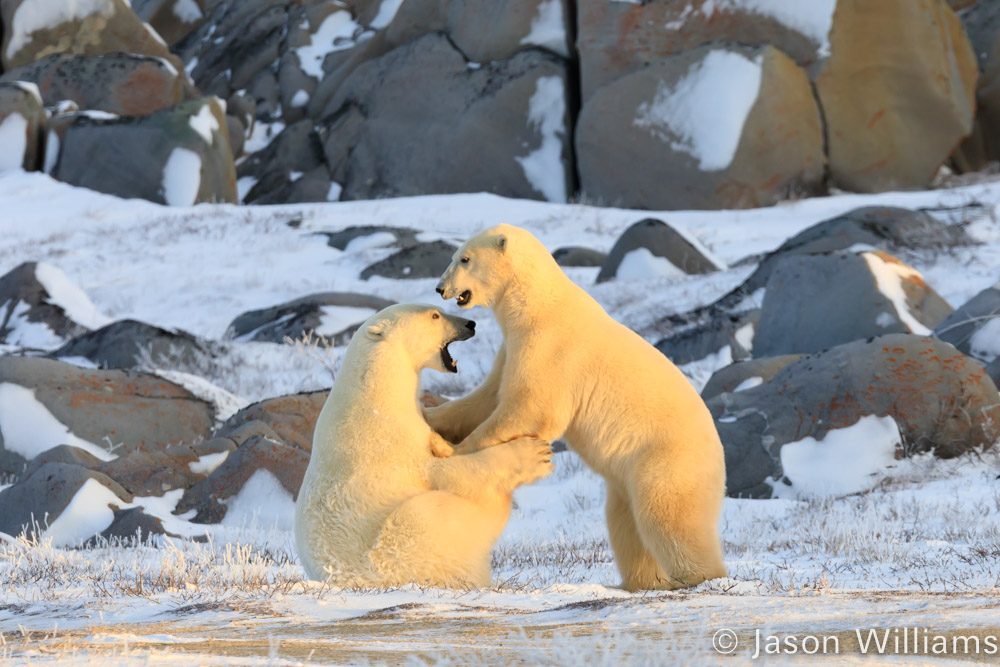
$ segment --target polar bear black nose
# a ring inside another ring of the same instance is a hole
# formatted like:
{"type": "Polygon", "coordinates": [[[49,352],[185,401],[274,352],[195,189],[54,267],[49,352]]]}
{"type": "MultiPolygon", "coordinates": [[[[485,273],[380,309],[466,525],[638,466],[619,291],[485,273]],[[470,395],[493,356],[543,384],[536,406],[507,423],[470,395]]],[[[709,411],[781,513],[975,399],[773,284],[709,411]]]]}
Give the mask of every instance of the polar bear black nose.
{"type": "Polygon", "coordinates": [[[474,331],[476,326],[476,325],[475,321],[470,320],[466,322],[466,327],[472,331],[474,331]]]}
{"type": "Polygon", "coordinates": [[[441,286],[437,286],[435,290],[439,295],[443,296],[444,292],[444,290],[441,286]]]}

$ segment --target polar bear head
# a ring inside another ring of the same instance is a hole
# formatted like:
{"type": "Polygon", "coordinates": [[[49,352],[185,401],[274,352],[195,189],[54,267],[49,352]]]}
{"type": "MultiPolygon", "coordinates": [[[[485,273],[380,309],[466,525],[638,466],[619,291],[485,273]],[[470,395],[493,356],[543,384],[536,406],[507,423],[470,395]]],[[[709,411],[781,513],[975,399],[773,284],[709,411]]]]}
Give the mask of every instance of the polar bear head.
{"type": "Polygon", "coordinates": [[[451,263],[438,283],[436,290],[446,301],[455,298],[458,305],[463,308],[470,308],[477,305],[493,307],[501,300],[506,289],[521,277],[529,275],[537,276],[534,265],[545,261],[554,264],[550,254],[536,238],[525,230],[510,225],[502,224],[486,230],[472,237],[454,253],[451,263]]]}
{"type": "Polygon", "coordinates": [[[398,344],[397,349],[405,350],[416,370],[427,368],[444,372],[457,372],[457,363],[449,353],[448,346],[455,341],[466,340],[474,336],[475,321],[443,313],[440,308],[423,304],[398,304],[381,310],[366,321],[359,330],[369,345],[398,344]]]}

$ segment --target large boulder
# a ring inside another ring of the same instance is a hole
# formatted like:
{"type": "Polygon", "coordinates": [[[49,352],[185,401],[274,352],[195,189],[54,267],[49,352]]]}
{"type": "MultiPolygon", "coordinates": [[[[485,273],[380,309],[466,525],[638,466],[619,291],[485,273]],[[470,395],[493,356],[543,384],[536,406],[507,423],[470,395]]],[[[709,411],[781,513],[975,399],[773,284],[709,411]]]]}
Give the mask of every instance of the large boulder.
{"type": "Polygon", "coordinates": [[[286,337],[294,340],[309,332],[322,336],[335,345],[346,345],[359,326],[378,311],[395,303],[373,296],[352,293],[330,292],[310,295],[268,308],[247,312],[234,319],[227,329],[226,336],[242,340],[282,343],[286,337]]]}
{"type": "Polygon", "coordinates": [[[892,417],[902,438],[897,457],[930,451],[940,457],[955,457],[978,447],[991,446],[1000,434],[1000,396],[995,385],[978,363],[946,343],[926,337],[903,334],[892,334],[865,341],[859,340],[813,354],[787,365],[767,382],[739,392],[719,394],[707,402],[725,449],[728,494],[732,496],[770,497],[774,481],[782,477],[781,450],[784,445],[812,437],[821,441],[828,431],[852,426],[865,416],[892,417]]]}
{"type": "Polygon", "coordinates": [[[47,2],[43,0],[4,0],[0,5],[0,21],[3,27],[2,53],[0,59],[4,70],[22,66],[49,55],[61,53],[89,54],[96,55],[117,52],[151,55],[169,60],[178,70],[182,66],[159,36],[132,11],[127,0],[91,0],[87,2],[47,2]]]}
{"type": "Polygon", "coordinates": [[[188,489],[178,503],[176,510],[180,514],[194,509],[197,513],[192,520],[199,523],[218,523],[224,518],[228,510],[227,500],[237,496],[249,479],[260,471],[265,470],[275,477],[292,497],[296,497],[309,462],[309,453],[297,447],[258,436],[254,436],[246,441],[227,457],[224,462],[206,478],[188,489]]]}
{"type": "Polygon", "coordinates": [[[131,494],[107,476],[80,466],[52,462],[39,467],[32,474],[0,492],[0,505],[4,511],[0,513],[0,532],[15,536],[24,533],[30,536],[43,532],[50,527],[59,534],[52,537],[57,546],[69,546],[74,540],[66,538],[75,533],[80,539],[85,539],[102,530],[110,524],[113,516],[111,504],[119,506],[130,503],[133,499],[131,494]],[[77,524],[83,519],[88,523],[94,523],[94,515],[106,514],[109,520],[105,525],[93,524],[93,533],[85,534],[87,525],[74,525],[57,521],[82,490],[86,494],[85,501],[105,503],[105,508],[95,507],[77,508],[74,516],[69,517],[70,522],[77,524]]]}
{"type": "Polygon", "coordinates": [[[144,117],[128,117],[108,119],[79,117],[67,129],[53,176],[61,181],[126,198],[141,198],[158,203],[179,206],[187,206],[204,202],[237,202],[235,169],[229,141],[226,118],[220,102],[215,97],[184,102],[144,117]]]}
{"type": "Polygon", "coordinates": [[[51,107],[64,100],[72,100],[80,109],[100,110],[119,115],[142,116],[179,103],[193,95],[189,83],[170,63],[162,58],[124,53],[112,53],[101,55],[53,54],[26,65],[6,71],[0,79],[7,81],[30,81],[37,85],[45,105],[51,107]]]}
{"type": "Polygon", "coordinates": [[[366,280],[374,276],[396,279],[436,278],[443,274],[451,262],[452,257],[457,248],[444,241],[418,242],[406,246],[389,256],[364,269],[360,274],[361,278],[366,280]]]}
{"type": "Polygon", "coordinates": [[[941,340],[950,343],[963,353],[985,362],[991,362],[1000,357],[1000,282],[983,290],[944,319],[934,330],[934,335],[941,340]]]}
{"type": "Polygon", "coordinates": [[[238,446],[250,438],[258,436],[286,443],[307,452],[311,452],[313,433],[316,422],[328,396],[328,390],[284,396],[262,401],[246,407],[230,418],[216,433],[216,437],[224,437],[232,439],[238,446]]]}
{"type": "Polygon", "coordinates": [[[183,331],[172,331],[134,320],[120,320],[94,331],[79,335],[49,355],[55,358],[78,357],[85,358],[102,368],[135,368],[139,367],[173,369],[204,369],[212,363],[214,350],[212,344],[183,331]]]}
{"type": "Polygon", "coordinates": [[[799,255],[785,258],[774,267],[767,285],[754,341],[754,354],[761,357],[814,352],[855,340],[890,333],[927,334],[952,312],[951,308],[923,279],[919,272],[886,253],[879,251],[858,253],[842,251],[823,255],[799,255]]]}
{"type": "Polygon", "coordinates": [[[698,361],[714,355],[721,355],[724,362],[749,357],[754,345],[755,331],[760,314],[758,308],[737,313],[716,313],[705,321],[677,322],[671,334],[657,342],[655,347],[675,364],[682,365],[698,361]]]}
{"type": "Polygon", "coordinates": [[[14,169],[35,170],[40,166],[42,157],[41,153],[42,139],[46,118],[44,109],[36,87],[29,83],[13,81],[0,81],[0,172],[14,169]]]}
{"type": "Polygon", "coordinates": [[[811,192],[820,185],[824,172],[823,135],[819,112],[805,71],[775,47],[752,48],[716,45],[701,47],[661,59],[596,91],[584,106],[577,124],[576,144],[582,191],[590,197],[623,206],[657,209],[697,209],[742,208],[771,205],[796,192],[811,192]]]}
{"type": "Polygon", "coordinates": [[[646,272],[654,275],[658,273],[707,274],[724,268],[698,241],[678,231],[663,221],[652,218],[647,218],[631,225],[618,239],[608,255],[596,279],[598,283],[617,278],[620,271],[641,273],[646,272]]]}
{"type": "Polygon", "coordinates": [[[801,3],[717,2],[713,0],[644,0],[640,2],[610,2],[606,0],[577,0],[578,24],[577,48],[579,52],[583,99],[585,103],[602,87],[659,59],[714,42],[729,42],[752,46],[773,45],[793,58],[799,65],[810,66],[828,55],[831,15],[815,0],[801,3]]]}
{"type": "Polygon", "coordinates": [[[827,253],[865,245],[892,253],[916,251],[941,251],[960,245],[967,245],[973,242],[960,227],[946,225],[925,212],[887,206],[871,206],[852,210],[809,227],[790,238],[760,261],[756,270],[738,287],[718,300],[712,307],[732,307],[765,286],[775,265],[787,256],[827,253]]]}
{"type": "Polygon", "coordinates": [[[45,262],[26,262],[0,277],[0,342],[27,348],[48,348],[60,346],[68,339],[86,332],[91,328],[103,326],[108,320],[100,314],[83,291],[69,280],[63,272],[53,265],[45,262]]]}
{"type": "Polygon", "coordinates": [[[2,473],[19,473],[23,463],[44,451],[61,444],[73,445],[103,460],[110,460],[136,450],[160,450],[172,444],[194,443],[204,439],[211,433],[215,417],[213,407],[183,388],[157,376],[128,371],[86,369],[49,359],[24,357],[0,357],[0,448],[17,456],[22,463],[2,473]]]}
{"type": "Polygon", "coordinates": [[[572,188],[567,103],[567,72],[562,60],[540,51],[522,51],[508,60],[471,67],[444,35],[433,33],[358,67],[330,99],[320,133],[332,179],[344,187],[340,199],[366,199],[388,196],[485,191],[515,197],[565,201],[572,188]]]}
{"type": "Polygon", "coordinates": [[[815,83],[826,123],[831,178],[838,187],[863,192],[926,187],[961,140],[970,134],[973,122],[978,65],[973,50],[958,18],[943,0],[887,0],[874,4],[866,0],[837,0],[831,37],[832,54],[815,83]]]}

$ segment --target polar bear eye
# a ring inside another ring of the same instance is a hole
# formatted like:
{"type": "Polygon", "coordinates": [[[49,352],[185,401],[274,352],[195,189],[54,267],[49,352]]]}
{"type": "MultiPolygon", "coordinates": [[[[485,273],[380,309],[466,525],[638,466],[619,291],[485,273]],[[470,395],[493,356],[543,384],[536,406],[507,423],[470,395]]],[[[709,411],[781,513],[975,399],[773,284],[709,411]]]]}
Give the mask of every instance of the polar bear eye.
{"type": "Polygon", "coordinates": [[[464,264],[468,264],[470,260],[471,259],[467,256],[463,257],[462,257],[460,261],[464,264]]]}
{"type": "Polygon", "coordinates": [[[432,319],[438,319],[440,318],[440,314],[436,312],[432,314],[432,319]]]}

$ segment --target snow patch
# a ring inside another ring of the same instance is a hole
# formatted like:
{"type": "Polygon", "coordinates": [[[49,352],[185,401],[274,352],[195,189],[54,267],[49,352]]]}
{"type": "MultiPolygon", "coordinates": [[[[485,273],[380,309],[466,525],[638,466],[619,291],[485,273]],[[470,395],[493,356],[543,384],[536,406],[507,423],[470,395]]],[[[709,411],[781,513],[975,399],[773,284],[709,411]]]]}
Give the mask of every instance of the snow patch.
{"type": "Polygon", "coordinates": [[[732,391],[734,393],[754,388],[764,383],[763,378],[755,376],[746,379],[737,385],[732,391]]]}
{"type": "Polygon", "coordinates": [[[258,178],[251,176],[246,176],[238,178],[237,183],[238,199],[242,204],[246,197],[253,188],[258,183],[258,178]]]}
{"type": "Polygon", "coordinates": [[[39,89],[36,83],[27,81],[13,81],[14,85],[31,94],[40,106],[45,106],[39,89]]]}
{"type": "Polygon", "coordinates": [[[310,95],[305,89],[299,89],[292,97],[290,101],[290,106],[293,108],[300,108],[305,106],[309,103],[310,95]]]}
{"type": "Polygon", "coordinates": [[[747,351],[752,352],[755,333],[755,326],[751,321],[738,329],[734,333],[734,337],[737,343],[747,351]]]}
{"type": "Polygon", "coordinates": [[[293,529],[295,504],[291,494],[283,487],[278,479],[267,469],[258,469],[235,495],[222,502],[229,507],[221,524],[231,526],[255,525],[262,528],[274,527],[280,530],[289,530],[293,529]]]}
{"type": "Polygon", "coordinates": [[[390,232],[383,231],[356,237],[349,241],[345,247],[344,252],[347,253],[357,252],[374,248],[389,246],[396,242],[396,236],[390,232]]]}
{"type": "Polygon", "coordinates": [[[188,465],[192,473],[207,476],[211,474],[228,458],[230,451],[225,449],[224,451],[203,455],[197,461],[191,462],[188,465]]]}
{"type": "Polygon", "coordinates": [[[659,81],[652,101],[640,103],[633,125],[647,130],[669,144],[674,150],[686,153],[698,160],[700,169],[704,171],[718,171],[727,168],[732,162],[741,139],[745,122],[759,94],[762,70],[759,57],[751,60],[738,53],[722,50],[711,51],[701,62],[692,65],[684,77],[672,87],[659,81]]]}
{"type": "Polygon", "coordinates": [[[35,277],[44,288],[48,294],[47,302],[62,309],[69,319],[90,329],[98,329],[113,321],[101,313],[91,301],[84,291],[70,280],[62,270],[48,262],[38,262],[35,269],[35,277]]]}
{"type": "Polygon", "coordinates": [[[529,102],[528,124],[541,134],[541,142],[538,148],[526,156],[516,158],[531,186],[549,201],[564,203],[567,199],[565,170],[562,160],[562,143],[559,137],[565,134],[564,119],[566,110],[565,93],[562,80],[559,76],[539,77],[536,83],[536,89],[529,102]]]}
{"type": "Polygon", "coordinates": [[[197,198],[201,183],[201,157],[193,151],[188,149],[178,147],[173,149],[163,170],[163,182],[164,200],[168,206],[190,206],[194,204],[197,198]]]}
{"type": "Polygon", "coordinates": [[[244,144],[244,150],[247,155],[257,152],[267,147],[273,139],[281,133],[286,127],[285,123],[281,122],[266,123],[259,121],[254,121],[252,129],[244,144]]]}
{"type": "MultiPolygon", "coordinates": [[[[44,173],[51,174],[58,162],[60,147],[60,140],[57,132],[50,130],[47,135],[44,164],[43,169],[44,173]]],[[[2,155],[2,149],[0,149],[0,155],[2,155]]],[[[0,141],[1,146],[3,141],[0,141]]]]}
{"type": "MultiPolygon", "coordinates": [[[[7,331],[5,338],[7,343],[25,348],[38,348],[47,349],[60,347],[65,341],[54,333],[44,322],[32,322],[26,317],[31,308],[27,302],[21,301],[16,304],[6,325],[7,331]]],[[[0,313],[9,307],[9,301],[0,306],[0,313]]]]}
{"type": "Polygon", "coordinates": [[[883,311],[876,317],[875,324],[881,328],[886,328],[891,326],[896,323],[896,318],[890,313],[886,311],[883,311]]]}
{"type": "Polygon", "coordinates": [[[335,182],[331,182],[326,198],[326,201],[331,202],[339,201],[343,188],[342,184],[335,182]]]}
{"type": "Polygon", "coordinates": [[[9,39],[6,51],[6,58],[11,59],[27,44],[31,41],[34,32],[56,27],[64,23],[84,18],[90,15],[99,13],[108,16],[113,15],[116,9],[112,0],[70,0],[66,1],[38,0],[24,0],[16,9],[9,28],[9,39]]]}
{"type": "Polygon", "coordinates": [[[828,431],[821,441],[808,437],[796,442],[786,444],[781,448],[780,457],[784,475],[793,485],[769,480],[774,489],[774,496],[780,498],[796,498],[851,494],[871,489],[877,484],[886,468],[896,463],[895,453],[901,439],[897,424],[891,416],[867,415],[850,427],[828,431]]]}
{"type": "Polygon", "coordinates": [[[569,58],[563,13],[562,0],[545,0],[538,5],[538,11],[531,24],[529,34],[522,39],[520,43],[524,45],[533,45],[548,49],[564,57],[569,58]]]}
{"type": "Polygon", "coordinates": [[[322,79],[324,74],[322,67],[325,57],[329,53],[354,47],[354,36],[359,27],[348,10],[340,10],[331,14],[325,19],[316,32],[310,36],[310,43],[296,49],[301,69],[308,75],[317,79],[322,79]]]}
{"type": "Polygon", "coordinates": [[[152,373],[182,387],[198,398],[203,400],[213,405],[217,422],[224,422],[240,410],[247,406],[250,402],[235,395],[196,375],[174,370],[154,369],[152,373]]]}
{"type": "Polygon", "coordinates": [[[403,0],[382,0],[378,12],[372,21],[370,22],[369,27],[376,30],[387,27],[395,17],[403,3],[403,0]]]}
{"type": "Polygon", "coordinates": [[[645,280],[655,278],[677,278],[686,276],[687,274],[664,257],[653,255],[648,248],[638,248],[626,254],[619,265],[615,278],[621,280],[645,280]]]}
{"type": "Polygon", "coordinates": [[[332,336],[354,325],[362,323],[377,312],[374,308],[339,306],[321,306],[320,323],[315,332],[320,335],[327,336],[332,336]]]}
{"type": "Polygon", "coordinates": [[[202,137],[207,144],[213,145],[214,141],[213,131],[220,131],[220,126],[217,119],[212,111],[210,104],[204,104],[198,112],[189,118],[190,127],[202,137]]]}
{"type": "Polygon", "coordinates": [[[919,335],[930,335],[931,330],[916,319],[909,309],[903,287],[903,280],[911,278],[923,278],[918,271],[898,262],[886,261],[876,253],[866,252],[861,254],[866,261],[876,281],[877,288],[893,305],[899,318],[909,329],[911,333],[919,335]]]}
{"type": "Polygon", "coordinates": [[[27,147],[28,120],[21,113],[13,112],[0,122],[0,172],[7,170],[20,169],[22,168],[27,147]]]}
{"type": "Polygon", "coordinates": [[[44,404],[38,401],[32,389],[11,383],[0,383],[0,432],[3,438],[4,448],[19,454],[28,460],[53,447],[63,444],[74,446],[84,450],[103,461],[107,461],[117,458],[104,449],[71,433],[67,427],[56,419],[44,404]]]}
{"type": "Polygon", "coordinates": [[[974,332],[969,341],[971,355],[977,358],[990,362],[1000,355],[1000,318],[994,318],[987,321],[984,325],[974,332]]]}
{"type": "Polygon", "coordinates": [[[173,9],[174,15],[181,21],[187,23],[193,23],[198,21],[203,18],[202,10],[194,0],[174,0],[173,9]]]}
{"type": "MultiPolygon", "coordinates": [[[[114,512],[108,505],[120,507],[127,504],[113,492],[95,479],[88,478],[62,512],[48,527],[44,532],[45,537],[51,538],[53,546],[66,547],[75,545],[107,529],[114,520],[114,512]]],[[[34,517],[40,523],[44,521],[44,517],[34,517]]]]}

